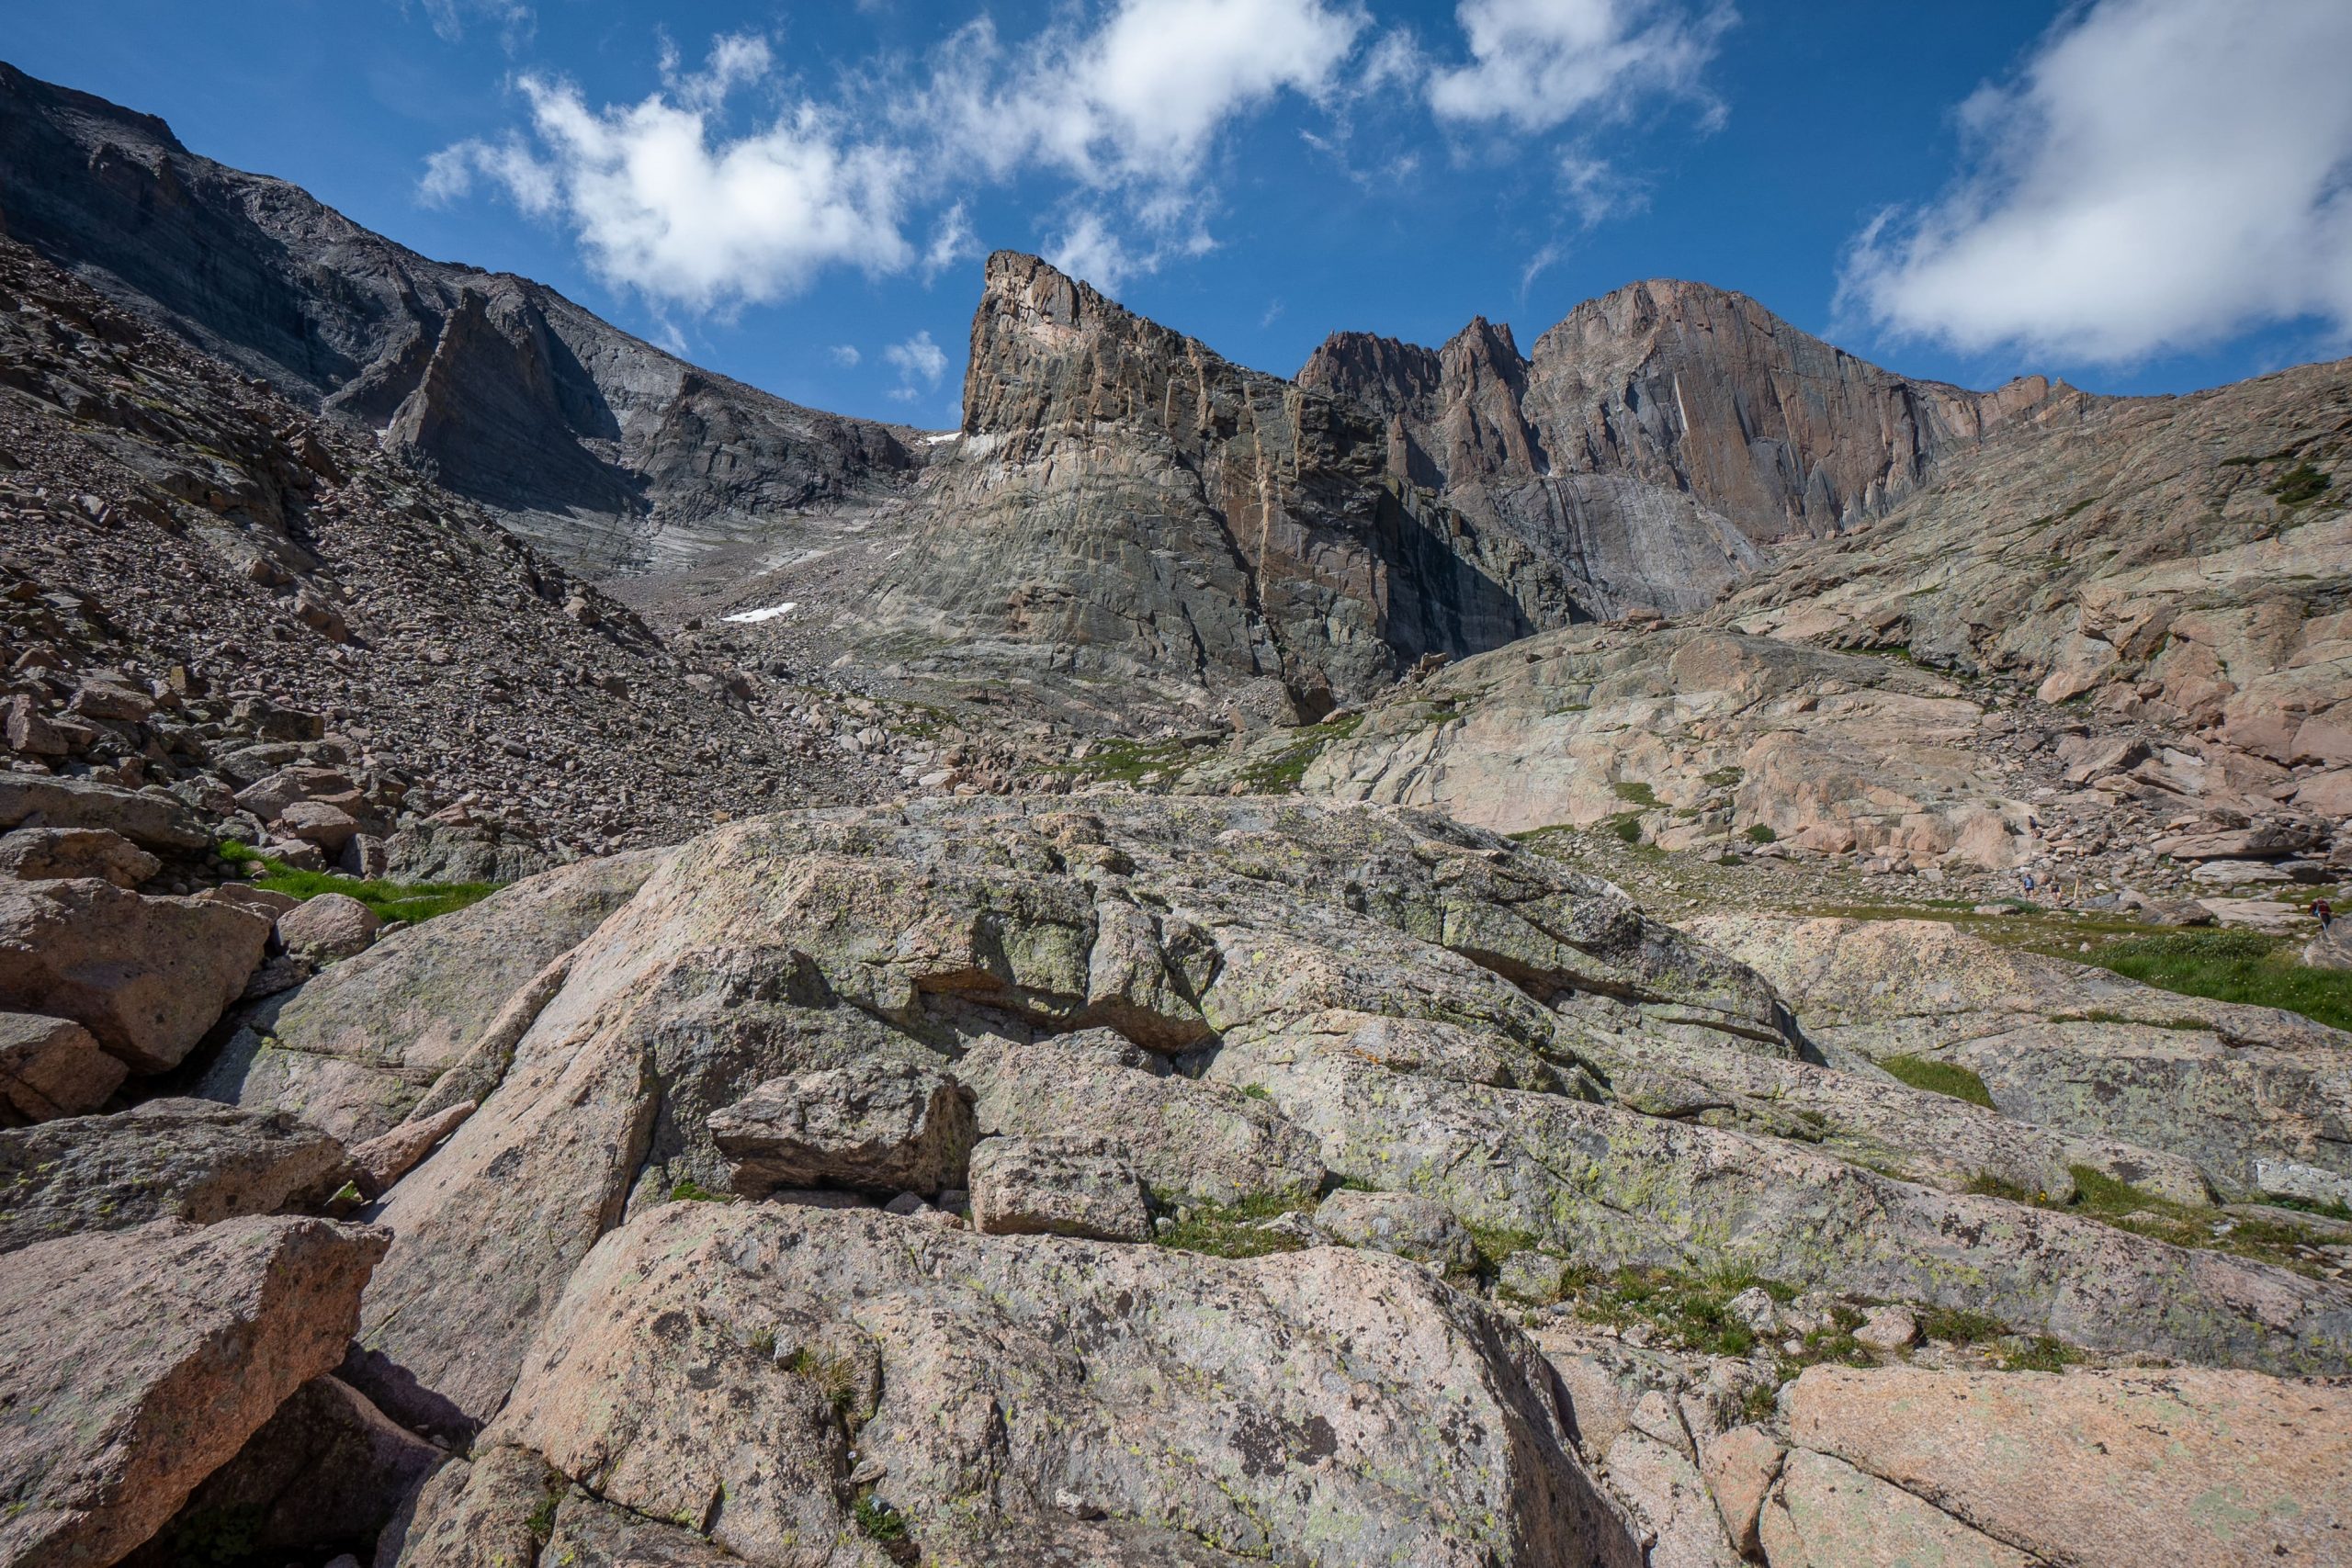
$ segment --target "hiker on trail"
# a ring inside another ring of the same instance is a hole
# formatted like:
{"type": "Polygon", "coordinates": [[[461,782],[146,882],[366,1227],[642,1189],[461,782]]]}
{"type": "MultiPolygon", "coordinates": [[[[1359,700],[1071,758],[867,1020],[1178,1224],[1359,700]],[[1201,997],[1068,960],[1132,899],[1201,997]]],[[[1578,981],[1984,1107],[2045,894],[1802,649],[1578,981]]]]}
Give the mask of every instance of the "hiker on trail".
{"type": "Polygon", "coordinates": [[[2322,935],[2327,934],[2332,927],[2333,910],[2331,902],[2324,897],[2314,900],[2311,907],[2311,912],[2317,920],[2322,935]]]}

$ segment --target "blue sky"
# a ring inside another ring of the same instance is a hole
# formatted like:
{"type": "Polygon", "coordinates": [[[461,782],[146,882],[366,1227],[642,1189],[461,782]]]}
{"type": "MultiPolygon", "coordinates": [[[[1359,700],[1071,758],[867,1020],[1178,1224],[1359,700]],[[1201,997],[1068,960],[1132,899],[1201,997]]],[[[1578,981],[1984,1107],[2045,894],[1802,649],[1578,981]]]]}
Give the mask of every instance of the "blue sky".
{"type": "Polygon", "coordinates": [[[952,424],[981,256],[998,246],[1043,252],[1237,361],[1288,375],[1329,331],[1357,327],[1436,344],[1477,313],[1511,323],[1523,348],[1580,300],[1641,276],[1689,276],[1747,291],[1794,323],[1903,372],[1983,386],[2033,369],[2109,392],[2181,391],[2346,351],[2352,317],[2352,5],[2322,0],[2098,0],[2092,5],[1669,0],[876,0],[808,6],[724,0],[648,7],[602,0],[116,0],[17,8],[0,52],[25,70],[162,115],[195,151],[297,182],[356,220],[430,255],[534,276],[690,358],[805,403],[933,427],[952,424]]]}

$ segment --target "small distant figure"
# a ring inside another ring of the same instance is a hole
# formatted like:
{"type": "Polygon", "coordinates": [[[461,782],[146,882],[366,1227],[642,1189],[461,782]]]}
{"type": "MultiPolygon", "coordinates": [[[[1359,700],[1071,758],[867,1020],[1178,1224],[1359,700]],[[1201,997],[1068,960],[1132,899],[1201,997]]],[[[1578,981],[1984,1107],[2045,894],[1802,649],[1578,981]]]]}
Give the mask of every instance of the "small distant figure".
{"type": "Polygon", "coordinates": [[[2324,897],[2315,900],[2311,907],[2311,912],[2317,921],[2322,934],[2326,935],[2331,930],[2334,911],[2330,901],[2324,897]]]}

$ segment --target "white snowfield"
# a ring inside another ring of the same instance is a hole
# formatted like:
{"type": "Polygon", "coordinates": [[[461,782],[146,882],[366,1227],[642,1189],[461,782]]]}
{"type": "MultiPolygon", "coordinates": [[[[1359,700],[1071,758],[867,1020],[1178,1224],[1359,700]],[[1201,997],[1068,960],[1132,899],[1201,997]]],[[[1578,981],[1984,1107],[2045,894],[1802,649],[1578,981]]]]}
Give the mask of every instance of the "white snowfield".
{"type": "Polygon", "coordinates": [[[788,602],[776,605],[722,616],[724,622],[733,624],[755,624],[767,621],[786,615],[797,608],[797,602],[788,602]]]}

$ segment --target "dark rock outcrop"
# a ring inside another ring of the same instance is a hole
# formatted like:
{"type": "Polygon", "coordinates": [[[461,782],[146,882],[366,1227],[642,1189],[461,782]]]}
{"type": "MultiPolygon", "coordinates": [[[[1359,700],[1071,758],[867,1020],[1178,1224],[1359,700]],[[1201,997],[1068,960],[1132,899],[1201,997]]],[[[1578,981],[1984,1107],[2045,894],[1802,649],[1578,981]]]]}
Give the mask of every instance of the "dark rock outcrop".
{"type": "Polygon", "coordinates": [[[1470,518],[1568,560],[1603,615],[1647,606],[1676,614],[1696,610],[1763,564],[1756,546],[1836,533],[1879,515],[1921,484],[1933,462],[2021,419],[2070,419],[2095,400],[2036,377],[1985,393],[1892,375],[1793,328],[1748,298],[1694,283],[1652,279],[1580,305],[1522,355],[1508,328],[1477,319],[1438,351],[1358,333],[1334,334],[1301,368],[1298,384],[1357,400],[1388,420],[1391,472],[1440,493],[1470,518]]]}
{"type": "Polygon", "coordinates": [[[288,183],[230,169],[187,150],[163,121],[0,66],[0,230],[300,402],[352,418],[429,467],[447,489],[503,512],[520,530],[571,561],[625,570],[767,528],[776,515],[827,503],[905,476],[921,461],[889,427],[811,411],[684,364],[527,279],[432,261],[360,227],[288,183]]]}
{"type": "Polygon", "coordinates": [[[870,614],[917,660],[967,665],[975,657],[1142,686],[1168,698],[1203,688],[1275,717],[1312,716],[1385,682],[1425,654],[1462,655],[1524,636],[1533,624],[1453,515],[1385,474],[1385,433],[1355,407],[1225,362],[1198,342],[1136,316],[1036,258],[1008,252],[992,255],[974,326],[962,437],[922,492],[932,522],[884,574],[870,614]]]}

